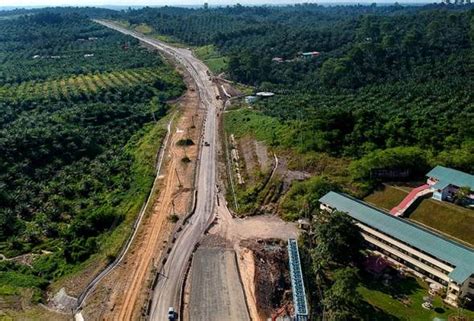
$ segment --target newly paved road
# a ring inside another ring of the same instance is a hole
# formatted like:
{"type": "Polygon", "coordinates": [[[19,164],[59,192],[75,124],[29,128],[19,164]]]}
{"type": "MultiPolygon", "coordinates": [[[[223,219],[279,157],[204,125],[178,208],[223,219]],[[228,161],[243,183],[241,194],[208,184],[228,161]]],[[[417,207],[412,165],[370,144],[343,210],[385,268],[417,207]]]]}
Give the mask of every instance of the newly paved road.
{"type": "Polygon", "coordinates": [[[194,253],[191,279],[190,312],[189,310],[190,321],[250,321],[245,299],[244,293],[240,279],[234,250],[221,248],[200,248],[194,253]]]}
{"type": "Polygon", "coordinates": [[[203,146],[200,151],[197,184],[198,193],[195,213],[178,236],[162,272],[163,277],[160,278],[154,291],[150,319],[161,321],[166,320],[169,307],[178,307],[180,299],[180,292],[186,268],[194,247],[214,217],[214,204],[216,193],[216,158],[217,112],[221,102],[216,99],[216,89],[213,83],[209,80],[208,69],[199,59],[195,58],[190,50],[182,48],[175,48],[160,41],[126,29],[109,22],[97,21],[99,23],[123,33],[134,37],[172,56],[189,71],[196,83],[202,105],[207,111],[204,126],[203,141],[208,142],[210,146],[203,146]]]}

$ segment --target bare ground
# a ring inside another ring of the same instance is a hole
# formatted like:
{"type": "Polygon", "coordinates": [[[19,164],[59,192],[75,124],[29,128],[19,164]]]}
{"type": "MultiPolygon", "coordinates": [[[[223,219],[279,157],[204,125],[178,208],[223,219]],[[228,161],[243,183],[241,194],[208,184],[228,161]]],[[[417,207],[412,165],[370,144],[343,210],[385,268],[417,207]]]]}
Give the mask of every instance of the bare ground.
{"type": "Polygon", "coordinates": [[[291,283],[288,266],[288,258],[286,246],[286,242],[276,239],[271,239],[257,241],[253,240],[249,240],[241,242],[242,249],[247,252],[247,256],[252,256],[249,262],[253,261],[253,292],[255,303],[257,309],[255,321],[264,321],[271,317],[280,307],[285,306],[289,309],[292,309],[291,283]]]}
{"type": "MultiPolygon", "coordinates": [[[[151,281],[151,274],[153,267],[157,265],[162,252],[165,248],[173,228],[173,223],[168,219],[172,213],[182,217],[189,211],[194,181],[194,172],[198,149],[197,145],[184,148],[175,145],[178,140],[184,138],[190,138],[195,142],[199,141],[203,113],[199,109],[199,101],[197,93],[193,90],[189,90],[179,101],[181,116],[171,133],[168,154],[165,154],[164,170],[162,174],[162,182],[159,187],[160,192],[150,215],[144,219],[137,236],[123,262],[103,280],[89,298],[83,313],[87,319],[122,320],[138,319],[146,302],[151,281]],[[191,159],[191,163],[185,163],[181,160],[186,156],[191,159]],[[196,125],[192,129],[192,123],[196,125]]],[[[188,88],[193,86],[190,82],[190,78],[186,77],[188,88]]]]}

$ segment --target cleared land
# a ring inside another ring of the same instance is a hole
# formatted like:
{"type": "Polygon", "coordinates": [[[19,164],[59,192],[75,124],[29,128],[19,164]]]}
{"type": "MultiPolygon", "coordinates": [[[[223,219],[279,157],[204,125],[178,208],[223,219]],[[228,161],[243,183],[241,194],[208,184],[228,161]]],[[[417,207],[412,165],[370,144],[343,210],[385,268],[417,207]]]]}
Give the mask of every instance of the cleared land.
{"type": "MultiPolygon", "coordinates": [[[[417,201],[407,213],[407,217],[411,220],[446,234],[454,238],[465,242],[474,245],[474,211],[450,203],[437,201],[430,198],[426,198],[417,201]]],[[[408,193],[406,188],[384,185],[384,188],[375,192],[364,199],[364,200],[377,206],[383,209],[389,210],[399,203],[408,193]]]]}
{"type": "Polygon", "coordinates": [[[248,313],[244,295],[240,281],[236,262],[235,253],[233,250],[217,248],[202,248],[197,250],[194,256],[192,270],[193,268],[192,279],[190,305],[190,321],[207,321],[218,320],[241,321],[250,320],[248,313]]]}

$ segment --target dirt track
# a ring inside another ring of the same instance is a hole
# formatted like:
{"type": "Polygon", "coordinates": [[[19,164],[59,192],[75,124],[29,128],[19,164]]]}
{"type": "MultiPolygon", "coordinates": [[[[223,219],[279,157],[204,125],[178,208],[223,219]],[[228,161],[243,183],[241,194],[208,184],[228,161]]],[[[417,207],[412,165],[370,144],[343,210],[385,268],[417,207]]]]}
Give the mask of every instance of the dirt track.
{"type": "MultiPolygon", "coordinates": [[[[194,142],[198,141],[200,133],[202,116],[199,111],[199,98],[195,91],[188,90],[186,94],[179,100],[180,116],[176,124],[171,131],[169,148],[165,157],[164,170],[162,174],[162,181],[159,187],[159,196],[153,206],[152,213],[144,219],[136,238],[124,260],[111,274],[106,277],[92,294],[86,307],[83,312],[86,319],[125,320],[137,319],[141,313],[141,309],[145,306],[145,301],[147,297],[152,269],[166,246],[167,241],[173,228],[173,223],[167,218],[174,212],[181,217],[188,211],[192,195],[192,188],[196,158],[198,149],[196,145],[184,148],[176,145],[177,141],[182,138],[191,138],[194,142]],[[193,161],[186,165],[181,160],[185,155],[193,161]],[[193,123],[197,126],[191,129],[193,123]]],[[[193,87],[190,78],[186,77],[188,88],[193,87]]]]}

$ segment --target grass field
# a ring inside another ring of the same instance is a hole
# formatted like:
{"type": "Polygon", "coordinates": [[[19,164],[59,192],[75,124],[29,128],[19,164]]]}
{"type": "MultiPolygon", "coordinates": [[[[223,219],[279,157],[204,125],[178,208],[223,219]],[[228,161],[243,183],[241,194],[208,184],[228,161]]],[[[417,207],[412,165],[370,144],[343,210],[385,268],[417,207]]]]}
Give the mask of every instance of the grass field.
{"type": "Polygon", "coordinates": [[[213,45],[209,45],[205,46],[194,48],[195,55],[203,61],[215,75],[227,70],[228,58],[220,55],[220,54],[213,45]]]}
{"type": "Polygon", "coordinates": [[[153,32],[153,28],[148,25],[144,23],[142,23],[134,28],[136,31],[145,34],[149,34],[153,32]]]}
{"type": "MultiPolygon", "coordinates": [[[[462,241],[474,246],[474,234],[473,230],[474,222],[474,211],[450,203],[437,201],[430,198],[425,198],[416,202],[406,214],[409,219],[427,226],[462,241]]],[[[383,187],[365,198],[365,201],[385,210],[389,210],[395,206],[408,194],[408,189],[404,187],[400,188],[388,185],[384,185],[383,187]]]]}
{"type": "Polygon", "coordinates": [[[400,203],[408,193],[392,186],[384,185],[378,189],[373,193],[363,200],[385,210],[390,211],[394,207],[400,203]]]}
{"type": "Polygon", "coordinates": [[[424,199],[414,205],[417,207],[408,215],[409,219],[423,224],[440,231],[474,246],[474,211],[449,203],[441,202],[431,199],[424,199]]]}
{"type": "MultiPolygon", "coordinates": [[[[432,320],[435,318],[442,320],[448,320],[448,316],[457,313],[457,310],[446,305],[442,301],[441,297],[437,296],[433,302],[434,309],[430,310],[424,309],[421,305],[423,302],[423,297],[428,295],[428,288],[424,282],[413,277],[409,277],[405,279],[395,279],[391,281],[388,286],[384,286],[379,280],[375,280],[369,275],[362,277],[362,281],[357,290],[370,305],[377,310],[383,311],[385,316],[379,320],[432,320]]],[[[470,311],[464,311],[464,315],[474,318],[474,312],[470,311]]]]}

